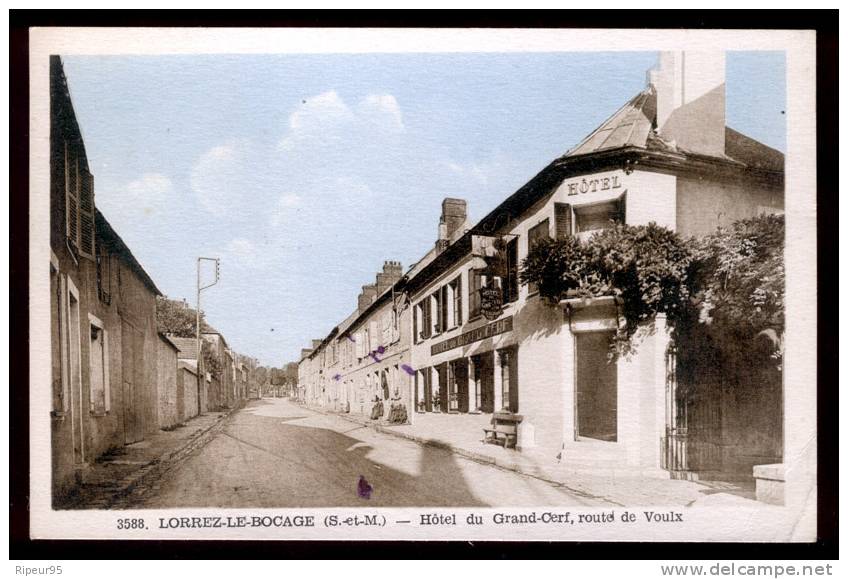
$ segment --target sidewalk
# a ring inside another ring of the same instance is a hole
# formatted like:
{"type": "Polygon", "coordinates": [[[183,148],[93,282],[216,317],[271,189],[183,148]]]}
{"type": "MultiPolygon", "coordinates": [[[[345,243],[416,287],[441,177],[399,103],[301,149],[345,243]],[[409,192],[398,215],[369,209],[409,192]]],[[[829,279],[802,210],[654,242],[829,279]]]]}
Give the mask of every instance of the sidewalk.
{"type": "Polygon", "coordinates": [[[74,494],[60,504],[53,505],[57,509],[100,509],[123,508],[122,502],[134,494],[143,494],[148,490],[147,485],[152,484],[151,490],[156,490],[156,480],[166,471],[194,451],[207,443],[225,426],[227,417],[239,408],[218,412],[210,412],[195,417],[170,431],[160,430],[142,441],[124,446],[100,457],[82,472],[82,483],[74,494]]]}
{"type": "Polygon", "coordinates": [[[552,451],[535,448],[518,451],[482,442],[482,429],[491,420],[489,415],[418,414],[415,418],[415,424],[395,425],[377,423],[361,416],[328,412],[322,409],[307,407],[311,410],[340,417],[346,420],[372,428],[378,432],[407,439],[420,444],[441,448],[471,460],[539,479],[568,488],[572,492],[589,497],[602,498],[610,503],[625,506],[641,505],[696,506],[719,504],[728,506],[739,505],[762,505],[756,502],[753,482],[743,483],[673,480],[656,476],[648,476],[639,471],[617,466],[601,466],[583,463],[560,463],[552,451]]]}

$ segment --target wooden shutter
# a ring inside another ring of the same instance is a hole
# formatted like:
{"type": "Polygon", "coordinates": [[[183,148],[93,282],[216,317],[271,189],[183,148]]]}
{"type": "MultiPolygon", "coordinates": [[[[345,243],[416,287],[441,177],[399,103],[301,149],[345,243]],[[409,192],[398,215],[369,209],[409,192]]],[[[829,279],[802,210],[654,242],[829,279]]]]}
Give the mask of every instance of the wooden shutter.
{"type": "Polygon", "coordinates": [[[618,199],[616,203],[616,214],[615,219],[617,223],[622,224],[626,224],[626,191],[618,199]]]}
{"type": "Polygon", "coordinates": [[[420,304],[416,304],[414,308],[412,313],[413,317],[413,342],[418,343],[420,339],[418,328],[418,321],[420,310],[421,312],[420,304]]]}
{"type": "Polygon", "coordinates": [[[80,228],[79,249],[81,255],[93,260],[95,256],[94,250],[95,242],[95,221],[93,176],[84,168],[78,172],[79,178],[79,222],[80,228]]]}
{"type": "Polygon", "coordinates": [[[67,141],[65,143],[65,186],[66,208],[66,235],[72,246],[77,247],[79,236],[79,204],[77,164],[77,159],[73,156],[67,141]]]}
{"type": "Polygon", "coordinates": [[[562,239],[573,234],[572,217],[572,212],[571,205],[566,203],[554,203],[556,238],[557,239],[562,239]]]}
{"type": "Polygon", "coordinates": [[[462,274],[460,273],[456,280],[455,293],[454,292],[455,308],[454,316],[455,318],[455,322],[457,326],[461,326],[463,323],[462,298],[462,274]]]}
{"type": "Polygon", "coordinates": [[[449,328],[448,323],[448,308],[452,306],[448,302],[448,284],[445,284],[440,290],[440,294],[441,294],[439,299],[441,308],[440,307],[441,318],[440,327],[442,331],[446,331],[449,328]]]}

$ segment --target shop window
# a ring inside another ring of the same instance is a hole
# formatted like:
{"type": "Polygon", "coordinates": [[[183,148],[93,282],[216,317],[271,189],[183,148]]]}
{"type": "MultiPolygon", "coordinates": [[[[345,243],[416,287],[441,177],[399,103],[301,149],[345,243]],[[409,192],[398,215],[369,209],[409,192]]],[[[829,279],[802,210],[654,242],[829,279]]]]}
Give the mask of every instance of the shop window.
{"type": "MultiPolygon", "coordinates": [[[[550,238],[550,226],[549,219],[545,219],[528,231],[528,251],[532,250],[535,245],[544,239],[550,238]]],[[[539,290],[538,285],[534,283],[530,283],[528,286],[528,290],[530,294],[536,294],[539,290]]]]}
{"type": "Polygon", "coordinates": [[[617,224],[625,223],[625,197],[623,194],[620,198],[605,202],[578,206],[574,207],[575,222],[577,234],[581,237],[588,237],[593,232],[614,227],[617,224]]]}
{"type": "Polygon", "coordinates": [[[93,316],[89,315],[90,322],[89,327],[90,341],[89,345],[90,411],[95,414],[104,414],[110,410],[110,390],[108,366],[108,350],[107,335],[102,322],[93,316]]]}

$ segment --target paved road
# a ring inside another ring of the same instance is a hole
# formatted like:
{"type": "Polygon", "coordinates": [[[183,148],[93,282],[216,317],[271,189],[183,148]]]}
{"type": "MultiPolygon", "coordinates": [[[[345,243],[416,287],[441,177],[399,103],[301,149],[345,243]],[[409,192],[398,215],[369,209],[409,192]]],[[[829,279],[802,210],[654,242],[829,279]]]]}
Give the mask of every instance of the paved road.
{"type": "Polygon", "coordinates": [[[466,506],[610,506],[600,500],[532,478],[468,460],[441,449],[433,448],[377,432],[337,417],[315,413],[282,399],[250,401],[247,407],[234,415],[223,431],[201,450],[170,471],[133,506],[141,508],[202,507],[267,507],[395,506],[399,507],[466,506]],[[357,491],[360,475],[374,488],[369,499],[359,498],[357,491]]]}

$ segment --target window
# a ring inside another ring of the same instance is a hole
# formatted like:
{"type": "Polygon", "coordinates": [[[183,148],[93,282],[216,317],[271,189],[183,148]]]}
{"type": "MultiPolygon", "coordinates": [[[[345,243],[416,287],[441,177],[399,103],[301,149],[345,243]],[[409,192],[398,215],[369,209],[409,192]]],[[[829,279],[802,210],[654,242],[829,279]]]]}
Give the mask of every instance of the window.
{"type": "Polygon", "coordinates": [[[503,299],[504,303],[512,302],[518,299],[519,280],[518,279],[518,236],[508,242],[506,248],[506,278],[503,284],[503,299]]]}
{"type": "Polygon", "coordinates": [[[461,275],[452,281],[445,286],[444,308],[445,316],[445,325],[446,329],[453,328],[461,325],[463,321],[462,318],[462,298],[461,275]]]}
{"type": "Polygon", "coordinates": [[[625,197],[623,194],[620,198],[605,202],[595,204],[578,206],[574,208],[576,231],[581,237],[585,237],[595,231],[611,228],[616,224],[625,222],[625,197]]]}
{"type": "MultiPolygon", "coordinates": [[[[533,249],[533,248],[539,241],[550,237],[549,223],[549,219],[545,219],[528,231],[528,251],[533,249]]],[[[528,284],[528,290],[530,294],[536,294],[539,290],[538,285],[534,283],[528,284]]]]}
{"type": "Polygon", "coordinates": [[[64,154],[65,174],[65,193],[66,235],[71,245],[83,256],[94,259],[95,255],[94,249],[95,227],[93,178],[88,171],[84,160],[80,159],[78,153],[71,144],[66,141],[64,154]]]}
{"type": "Polygon", "coordinates": [[[446,328],[443,328],[443,303],[441,290],[438,290],[431,295],[431,300],[433,311],[433,335],[436,335],[442,332],[446,328]]]}
{"type": "Polygon", "coordinates": [[[481,314],[481,299],[480,290],[486,284],[485,276],[481,270],[470,270],[470,275],[468,296],[469,300],[469,320],[476,318],[481,314]]]}
{"type": "Polygon", "coordinates": [[[90,412],[98,415],[107,413],[110,409],[110,390],[108,366],[108,347],[107,334],[101,321],[89,313],[89,333],[90,339],[89,350],[90,358],[89,362],[90,382],[90,412]]]}
{"type": "Polygon", "coordinates": [[[424,339],[431,337],[432,327],[431,309],[430,298],[426,298],[418,304],[421,309],[422,324],[421,327],[421,338],[424,339]]]}

